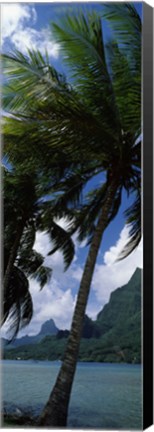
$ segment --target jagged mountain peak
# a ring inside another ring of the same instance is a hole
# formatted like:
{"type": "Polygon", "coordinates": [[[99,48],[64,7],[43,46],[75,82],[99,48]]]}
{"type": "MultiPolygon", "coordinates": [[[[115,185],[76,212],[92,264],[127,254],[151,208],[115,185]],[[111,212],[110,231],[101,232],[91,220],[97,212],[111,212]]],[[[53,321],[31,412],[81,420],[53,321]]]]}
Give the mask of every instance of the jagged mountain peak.
{"type": "Polygon", "coordinates": [[[52,334],[52,335],[57,333],[58,331],[58,329],[55,324],[53,319],[50,319],[48,320],[44,323],[42,324],[41,329],[38,335],[38,336],[43,335],[41,336],[46,335],[44,336],[48,335],[52,334]]]}

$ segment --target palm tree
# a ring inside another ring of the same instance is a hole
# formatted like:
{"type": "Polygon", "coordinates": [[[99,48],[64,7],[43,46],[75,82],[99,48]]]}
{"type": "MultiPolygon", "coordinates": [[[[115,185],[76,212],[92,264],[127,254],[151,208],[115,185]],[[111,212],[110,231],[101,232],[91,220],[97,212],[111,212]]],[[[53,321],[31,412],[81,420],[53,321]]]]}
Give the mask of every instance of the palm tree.
{"type": "Polygon", "coordinates": [[[106,51],[104,47],[101,20],[94,14],[67,17],[59,26],[53,25],[54,32],[63,48],[66,60],[72,72],[76,87],[93,114],[98,126],[95,136],[91,136],[98,152],[98,160],[102,162],[102,168],[106,168],[106,181],[95,193],[90,195],[88,202],[81,209],[75,218],[74,229],[80,229],[80,239],[88,232],[90,246],[81,281],[74,313],[69,337],[63,361],[56,382],[40,418],[40,425],[66,426],[69,402],[76,366],[83,323],[91,283],[97,257],[104,231],[119,209],[121,201],[123,188],[128,192],[136,192],[136,199],[132,207],[127,211],[128,223],[132,223],[131,237],[120,258],[128,255],[137,245],[140,240],[140,153],[141,143],[135,141],[141,134],[140,106],[141,86],[140,88],[141,23],[134,7],[126,4],[117,6],[112,4],[111,16],[113,20],[116,37],[118,32],[121,37],[118,44],[117,39],[107,44],[106,51]],[[122,39],[123,32],[129,29],[126,53],[119,45],[126,42],[126,36],[122,39]],[[119,11],[125,20],[119,21],[119,11]],[[98,142],[98,128],[100,133],[98,142]],[[135,43],[131,46],[132,39],[135,43]]]}
{"type": "MultiPolygon", "coordinates": [[[[40,196],[49,194],[50,200],[43,203],[42,211],[43,218],[37,222],[37,228],[44,229],[44,225],[54,240],[55,246],[53,252],[58,248],[62,248],[66,264],[69,265],[73,257],[74,251],[73,244],[66,232],[54,222],[53,217],[66,217],[72,219],[72,212],[59,200],[54,202],[54,212],[51,204],[51,194],[53,197],[53,185],[57,184],[60,178],[66,178],[72,189],[67,194],[67,203],[78,199],[82,188],[93,174],[97,174],[100,170],[100,163],[93,162],[93,151],[90,164],[87,168],[87,162],[83,163],[87,156],[87,152],[83,145],[83,152],[79,159],[79,147],[81,143],[81,136],[76,146],[76,153],[71,149],[72,143],[72,132],[67,134],[67,146],[60,133],[65,129],[67,120],[65,113],[69,97],[71,110],[73,115],[72,122],[76,132],[76,116],[79,116],[78,122],[82,118],[83,104],[77,100],[76,92],[67,85],[64,77],[58,74],[50,65],[47,58],[44,60],[39,52],[29,51],[29,58],[17,52],[15,56],[4,56],[6,71],[10,73],[9,81],[11,85],[7,82],[3,89],[4,94],[3,105],[14,116],[6,117],[3,126],[4,154],[7,159],[22,175],[22,183],[20,178],[20,192],[20,200],[24,197],[26,192],[28,197],[24,204],[27,210],[26,203],[29,197],[29,189],[35,193],[34,184],[27,183],[27,188],[25,192],[25,178],[29,183],[37,173],[37,186],[40,196]],[[42,154],[42,142],[45,138],[45,150],[42,154]],[[56,128],[56,132],[51,134],[51,127],[56,128]],[[82,155],[82,175],[81,172],[81,157],[82,155]],[[17,80],[20,75],[21,81],[17,80]]],[[[22,263],[27,263],[25,245],[25,233],[26,211],[22,211],[22,217],[20,217],[21,210],[19,202],[19,225],[16,215],[17,209],[14,216],[15,226],[15,237],[13,245],[9,246],[9,258],[5,274],[5,286],[9,283],[11,271],[18,249],[20,241],[23,242],[25,253],[22,252],[22,263]]],[[[10,198],[7,193],[3,191],[7,198],[4,204],[5,214],[5,223],[7,217],[12,242],[13,238],[11,222],[13,214],[12,207],[15,211],[17,199],[15,198],[9,211],[10,198]]],[[[30,219],[30,228],[33,241],[35,228],[30,219]]],[[[34,198],[34,208],[29,210],[35,213],[37,204],[34,198]]],[[[33,192],[30,197],[33,204],[33,192]]],[[[29,262],[33,258],[29,256],[29,262]]],[[[10,309],[8,307],[6,317],[10,309]]]]}
{"type": "MultiPolygon", "coordinates": [[[[33,109],[30,105],[30,98],[23,98],[22,81],[17,87],[12,79],[13,89],[11,96],[9,87],[7,88],[8,94],[5,98],[6,106],[12,107],[12,112],[17,118],[9,120],[9,125],[15,123],[16,127],[25,144],[27,139],[26,128],[29,127],[28,140],[32,132],[38,143],[38,148],[41,149],[42,139],[46,140],[48,159],[44,159],[42,170],[46,175],[50,175],[51,165],[49,161],[49,155],[53,154],[53,149],[57,148],[72,166],[72,170],[67,178],[64,178],[57,189],[57,211],[64,213],[68,209],[74,216],[71,223],[70,234],[79,229],[79,237],[88,236],[89,250],[80,286],[64,360],[54,387],[40,419],[40,425],[61,426],[66,426],[68,407],[75,372],[83,321],[95,264],[104,231],[117,213],[121,203],[123,189],[134,194],[134,204],[127,212],[128,221],[132,227],[130,240],[122,255],[127,256],[136,246],[140,239],[140,152],[141,142],[137,140],[141,132],[140,108],[141,104],[140,62],[141,52],[141,21],[132,4],[111,4],[103,8],[103,13],[111,22],[115,38],[104,44],[101,19],[94,13],[85,15],[81,12],[78,16],[67,16],[59,26],[53,25],[54,32],[64,51],[65,59],[68,63],[72,74],[72,85],[62,84],[52,85],[49,65],[41,69],[42,60],[34,62],[34,53],[31,53],[31,62],[17,54],[11,58],[6,58],[15,76],[24,77],[25,89],[35,81],[32,97],[33,109]],[[99,189],[90,194],[83,205],[77,199],[86,183],[87,179],[100,172],[106,173],[106,180],[102,174],[102,183],[99,189]],[[37,96],[41,88],[42,99],[37,96]],[[21,133],[21,123],[25,129],[21,133]],[[72,172],[76,165],[76,173],[72,172]]],[[[16,141],[16,136],[7,131],[8,121],[4,128],[4,136],[7,140],[7,150],[15,162],[20,163],[19,156],[12,146],[16,141]]]]}
{"type": "Polygon", "coordinates": [[[14,170],[10,172],[4,168],[4,266],[4,293],[3,318],[2,323],[9,319],[11,329],[14,338],[17,334],[20,328],[28,324],[32,317],[33,309],[31,296],[29,290],[28,276],[37,279],[42,289],[51,276],[51,269],[43,265],[44,257],[33,249],[36,232],[38,229],[49,233],[54,246],[54,250],[61,249],[63,253],[66,268],[70,263],[74,255],[74,245],[69,235],[54,221],[51,202],[50,199],[50,204],[43,201],[37,192],[37,185],[36,176],[22,173],[14,170]]]}

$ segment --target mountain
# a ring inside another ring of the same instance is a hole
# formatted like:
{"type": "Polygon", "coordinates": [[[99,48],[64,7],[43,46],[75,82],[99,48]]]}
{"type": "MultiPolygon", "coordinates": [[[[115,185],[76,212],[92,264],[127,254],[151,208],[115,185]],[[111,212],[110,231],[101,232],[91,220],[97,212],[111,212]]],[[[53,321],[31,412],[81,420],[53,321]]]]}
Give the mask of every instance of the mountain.
{"type": "Polygon", "coordinates": [[[101,335],[98,341],[95,342],[92,350],[88,353],[90,361],[106,361],[104,362],[112,361],[141,362],[141,271],[138,267],[134,274],[126,285],[117,289],[111,293],[109,301],[100,312],[97,317],[96,323],[99,329],[101,335]]]}
{"type": "MultiPolygon", "coordinates": [[[[92,321],[87,315],[85,317],[80,348],[79,357],[80,361],[115,362],[140,363],[141,359],[141,270],[137,268],[135,272],[127,284],[117,289],[111,293],[109,301],[98,314],[96,321],[92,321]]],[[[54,335],[49,332],[48,321],[42,325],[40,333],[37,336],[41,337],[37,342],[17,348],[4,350],[4,358],[15,358],[19,357],[23,359],[46,359],[51,360],[62,359],[69,331],[58,330],[54,335]]]]}
{"type": "MultiPolygon", "coordinates": [[[[86,315],[85,316],[83,326],[82,334],[82,338],[87,339],[93,338],[97,338],[101,335],[100,330],[96,322],[94,321],[86,315]]],[[[57,339],[67,338],[69,334],[69,331],[67,330],[59,330],[56,337],[57,337],[57,339]]]]}
{"type": "Polygon", "coordinates": [[[8,344],[8,340],[7,342],[3,337],[3,346],[8,349],[13,348],[19,347],[25,345],[34,344],[39,342],[46,336],[56,335],[58,333],[59,329],[56,327],[53,319],[51,319],[47,321],[41,326],[41,328],[40,332],[36,335],[33,336],[29,336],[27,335],[20,338],[15,339],[14,341],[8,344]]]}
{"type": "Polygon", "coordinates": [[[141,310],[141,271],[138,267],[135,272],[129,281],[126,285],[122,287],[117,289],[111,293],[109,303],[105,305],[101,312],[98,314],[96,322],[99,328],[102,336],[103,335],[113,328],[120,327],[126,324],[126,321],[129,320],[137,313],[141,310]]]}
{"type": "Polygon", "coordinates": [[[51,335],[56,335],[59,329],[56,326],[53,319],[51,319],[47,321],[41,326],[41,329],[38,335],[37,336],[39,340],[41,337],[41,340],[44,336],[51,335]]]}

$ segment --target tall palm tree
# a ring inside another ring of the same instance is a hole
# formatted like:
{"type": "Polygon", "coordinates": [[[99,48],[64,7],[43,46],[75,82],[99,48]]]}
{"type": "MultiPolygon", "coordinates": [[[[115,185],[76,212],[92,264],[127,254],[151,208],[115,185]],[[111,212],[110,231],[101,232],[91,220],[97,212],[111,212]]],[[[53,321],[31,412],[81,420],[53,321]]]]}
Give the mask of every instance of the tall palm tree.
{"type": "MultiPolygon", "coordinates": [[[[132,227],[130,240],[122,255],[127,256],[136,246],[140,239],[140,152],[141,142],[137,140],[141,132],[140,108],[141,104],[140,60],[141,54],[141,21],[132,4],[111,4],[109,9],[105,8],[102,12],[111,22],[115,38],[104,43],[103,37],[102,20],[94,13],[85,15],[81,12],[78,16],[67,16],[60,25],[54,25],[53,30],[63,50],[72,74],[72,85],[52,85],[49,65],[41,69],[42,60],[34,62],[34,53],[31,53],[31,62],[20,56],[18,52],[12,59],[7,58],[15,76],[24,77],[25,90],[29,80],[30,85],[35,82],[33,93],[33,108],[30,107],[30,98],[23,103],[22,79],[18,87],[14,87],[10,97],[10,88],[5,98],[6,105],[11,107],[16,119],[9,120],[9,128],[11,123],[16,122],[16,129],[21,134],[21,124],[25,124],[22,137],[26,141],[26,127],[29,126],[29,140],[32,132],[37,136],[38,148],[41,149],[42,139],[46,140],[48,159],[44,159],[43,171],[49,174],[51,165],[49,159],[55,148],[59,149],[73,167],[78,165],[80,177],[72,171],[68,178],[64,178],[57,189],[57,211],[64,212],[68,207],[74,217],[71,223],[70,234],[79,229],[80,239],[86,234],[90,246],[80,286],[64,360],[54,387],[40,419],[40,424],[54,426],[66,426],[68,407],[76,365],[83,321],[95,264],[104,231],[117,213],[120,206],[123,188],[129,193],[135,193],[134,205],[127,211],[128,222],[132,227]],[[102,175],[102,183],[99,189],[88,196],[86,202],[72,208],[73,204],[82,190],[88,179],[84,175],[87,168],[89,178],[100,172],[106,173],[106,180],[102,175]],[[41,87],[43,98],[39,100],[38,93],[41,87]],[[25,117],[21,116],[23,110],[25,117]],[[62,197],[58,195],[62,191],[62,197]]],[[[8,121],[3,129],[6,135],[8,152],[16,163],[20,161],[16,149],[12,147],[12,142],[15,146],[16,137],[7,132],[8,121]]]]}
{"type": "MultiPolygon", "coordinates": [[[[104,232],[110,222],[119,210],[123,188],[129,193],[136,191],[136,199],[132,207],[127,211],[128,223],[132,223],[130,240],[121,254],[121,258],[126,256],[136,247],[140,240],[140,160],[141,143],[136,141],[141,132],[141,126],[140,109],[141,105],[140,68],[141,46],[141,23],[134,7],[126,4],[117,6],[112,5],[111,16],[114,23],[115,35],[122,37],[107,43],[106,50],[103,41],[102,24],[100,18],[93,14],[67,17],[59,26],[53,25],[54,33],[64,50],[65,58],[69,65],[72,72],[76,87],[97,122],[96,135],[91,137],[98,153],[98,158],[102,163],[102,168],[106,168],[106,182],[94,194],[90,196],[89,200],[76,215],[74,228],[80,228],[80,239],[88,232],[90,246],[81,281],[74,313],[69,337],[63,361],[56,382],[40,418],[40,425],[66,426],[70,396],[75,372],[84,317],[96,260],[104,232]],[[126,39],[121,36],[128,30],[127,52],[121,44],[125,44],[126,39]],[[99,128],[99,135],[99,143],[97,133],[99,128]]],[[[91,143],[87,135],[87,142],[91,143]]]]}

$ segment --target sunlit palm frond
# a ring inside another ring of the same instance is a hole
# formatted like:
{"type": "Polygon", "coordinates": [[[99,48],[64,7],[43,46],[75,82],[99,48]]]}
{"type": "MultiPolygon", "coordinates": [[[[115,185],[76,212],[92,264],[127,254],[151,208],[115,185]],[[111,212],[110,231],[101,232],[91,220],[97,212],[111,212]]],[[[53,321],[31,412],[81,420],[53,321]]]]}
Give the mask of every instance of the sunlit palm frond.
{"type": "Polygon", "coordinates": [[[102,25],[100,17],[94,13],[83,14],[82,12],[77,16],[68,16],[61,20],[60,25],[54,24],[52,25],[52,29],[56,38],[60,43],[61,48],[64,50],[64,59],[67,63],[74,78],[75,85],[80,93],[85,99],[87,104],[94,110],[98,117],[101,115],[102,126],[108,127],[107,117],[112,123],[112,128],[116,134],[117,130],[118,115],[113,92],[111,79],[108,70],[105,53],[104,46],[102,25]]]}
{"type": "Polygon", "coordinates": [[[2,56],[2,69],[7,76],[7,85],[3,85],[3,109],[17,115],[31,108],[32,103],[35,105],[38,99],[44,101],[48,93],[51,89],[54,94],[66,87],[66,81],[64,75],[58,74],[54,67],[50,65],[48,56],[43,57],[39,51],[31,50],[27,50],[27,56],[16,50],[12,56],[12,54],[8,55],[4,54],[2,56]]]}

